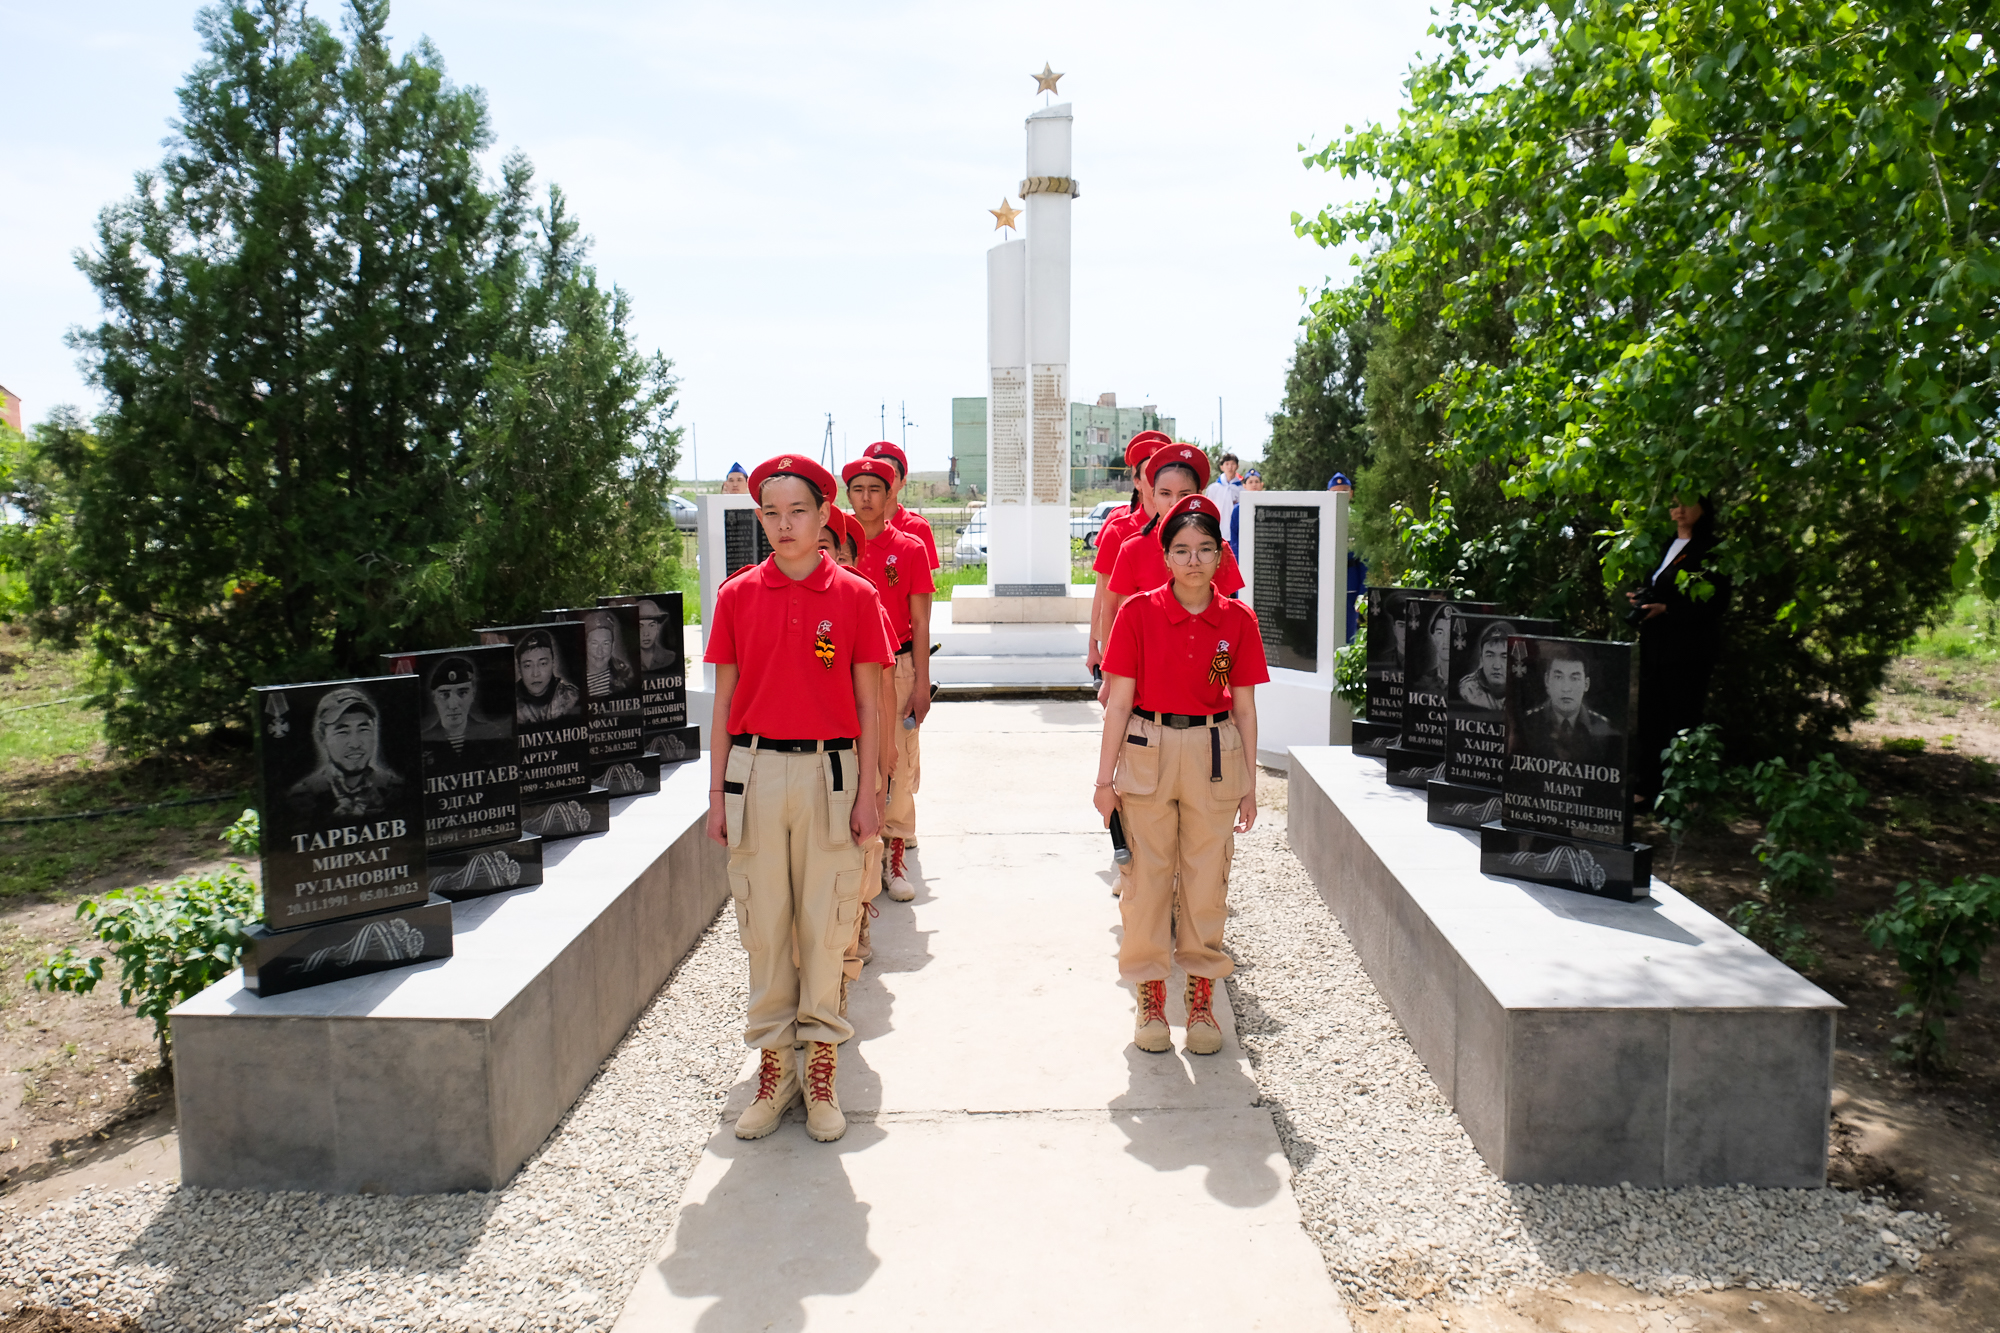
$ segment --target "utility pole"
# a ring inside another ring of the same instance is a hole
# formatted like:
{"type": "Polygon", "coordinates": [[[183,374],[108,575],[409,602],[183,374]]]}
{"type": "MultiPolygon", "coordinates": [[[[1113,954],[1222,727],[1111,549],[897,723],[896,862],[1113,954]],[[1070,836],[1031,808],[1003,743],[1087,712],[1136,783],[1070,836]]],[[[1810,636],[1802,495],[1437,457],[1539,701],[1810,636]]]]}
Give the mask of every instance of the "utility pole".
{"type": "Polygon", "coordinates": [[[899,415],[901,419],[901,445],[907,456],[907,430],[913,423],[907,418],[906,402],[899,402],[899,415]]]}
{"type": "Polygon", "coordinates": [[[826,415],[826,429],[823,441],[822,454],[822,464],[830,472],[837,473],[840,467],[839,463],[835,461],[833,449],[833,416],[829,411],[826,415]]]}
{"type": "Polygon", "coordinates": [[[698,427],[691,423],[690,427],[691,441],[691,455],[694,484],[692,488],[699,495],[698,431],[698,427]]]}
{"type": "Polygon", "coordinates": [[[1216,445],[1219,450],[1224,447],[1223,408],[1223,398],[1218,395],[1217,425],[1216,434],[1216,445]]]}

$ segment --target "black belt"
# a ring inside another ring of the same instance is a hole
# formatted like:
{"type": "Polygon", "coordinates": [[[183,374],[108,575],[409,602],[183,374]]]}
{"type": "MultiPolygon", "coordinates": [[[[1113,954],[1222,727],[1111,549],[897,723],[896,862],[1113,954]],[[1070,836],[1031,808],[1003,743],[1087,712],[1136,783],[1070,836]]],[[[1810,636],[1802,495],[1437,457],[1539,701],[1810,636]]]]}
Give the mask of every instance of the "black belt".
{"type": "Polygon", "coordinates": [[[841,751],[853,749],[856,742],[851,738],[839,738],[827,740],[762,737],[749,734],[731,734],[731,744],[737,747],[755,747],[760,750],[784,753],[813,753],[823,751],[841,751]]]}
{"type": "Polygon", "coordinates": [[[897,647],[895,655],[900,656],[900,655],[913,653],[914,645],[914,641],[907,639],[897,647]]]}
{"type": "Polygon", "coordinates": [[[1230,720],[1233,714],[1225,712],[1208,715],[1194,715],[1159,713],[1140,708],[1133,708],[1134,715],[1173,729],[1214,726],[1230,720]]]}

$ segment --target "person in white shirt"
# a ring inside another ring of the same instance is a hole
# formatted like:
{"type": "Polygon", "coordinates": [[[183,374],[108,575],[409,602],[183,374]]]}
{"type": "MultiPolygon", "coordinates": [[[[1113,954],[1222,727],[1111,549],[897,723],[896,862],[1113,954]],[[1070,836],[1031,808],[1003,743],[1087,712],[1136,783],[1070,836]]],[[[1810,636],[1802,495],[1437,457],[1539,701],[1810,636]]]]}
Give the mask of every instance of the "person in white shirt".
{"type": "Polygon", "coordinates": [[[1206,489],[1205,493],[1215,504],[1220,514],[1220,528],[1225,533],[1230,532],[1231,522],[1241,489],[1238,457],[1232,453],[1224,453],[1218,461],[1218,472],[1216,477],[1206,489]]]}

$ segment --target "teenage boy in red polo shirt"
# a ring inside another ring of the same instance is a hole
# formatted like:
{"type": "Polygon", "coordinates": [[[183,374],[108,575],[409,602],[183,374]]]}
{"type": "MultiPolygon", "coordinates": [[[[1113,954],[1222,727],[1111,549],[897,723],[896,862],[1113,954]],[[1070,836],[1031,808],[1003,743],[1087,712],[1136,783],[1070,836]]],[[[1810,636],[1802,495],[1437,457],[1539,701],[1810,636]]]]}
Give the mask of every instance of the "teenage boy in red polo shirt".
{"type": "Polygon", "coordinates": [[[715,716],[725,719],[729,742],[713,747],[707,834],[729,848],[728,877],[751,970],[746,1044],[761,1051],[757,1096],[735,1124],[736,1136],[752,1140],[773,1132],[803,1087],[809,1136],[831,1142],[846,1130],[836,1092],[837,1048],[853,1031],[839,1011],[843,958],[861,909],[866,844],[879,830],[876,784],[882,669],[892,661],[878,598],[868,581],[842,568],[818,546],[835,485],[832,476],[808,458],[790,454],[761,463],[749,480],[772,556],[719,589],[706,636],[705,661],[716,666],[715,716]],[[793,1050],[802,1041],[807,1051],[802,1071],[793,1050]]]}
{"type": "MultiPolygon", "coordinates": [[[[1091,634],[1086,663],[1087,669],[1101,666],[1103,648],[1111,629],[1114,608],[1109,595],[1109,582],[1119,548],[1127,537],[1149,521],[1153,513],[1150,492],[1140,473],[1141,466],[1158,446],[1172,443],[1169,437],[1158,431],[1144,431],[1135,435],[1127,444],[1124,454],[1126,466],[1133,471],[1134,487],[1129,507],[1115,512],[1107,518],[1098,535],[1092,567],[1097,576],[1092,597],[1091,634]]],[[[1100,684],[1099,701],[1104,698],[1100,684]]]]}
{"type": "Polygon", "coordinates": [[[859,458],[842,469],[849,502],[866,540],[856,569],[873,584],[889,617],[893,641],[896,706],[892,721],[899,754],[889,785],[883,833],[887,846],[884,871],[890,899],[906,903],[915,897],[905,865],[906,844],[916,836],[914,797],[920,786],[919,727],[930,709],[929,642],[916,636],[916,625],[928,626],[934,585],[925,550],[914,538],[891,523],[894,468],[889,459],[880,456],[859,458]]]}
{"type": "Polygon", "coordinates": [[[930,524],[921,516],[902,506],[901,497],[907,484],[908,464],[904,451],[893,443],[879,440],[863,449],[863,458],[884,458],[894,466],[895,476],[889,499],[891,524],[923,543],[932,571],[941,568],[937,545],[930,524]]]}

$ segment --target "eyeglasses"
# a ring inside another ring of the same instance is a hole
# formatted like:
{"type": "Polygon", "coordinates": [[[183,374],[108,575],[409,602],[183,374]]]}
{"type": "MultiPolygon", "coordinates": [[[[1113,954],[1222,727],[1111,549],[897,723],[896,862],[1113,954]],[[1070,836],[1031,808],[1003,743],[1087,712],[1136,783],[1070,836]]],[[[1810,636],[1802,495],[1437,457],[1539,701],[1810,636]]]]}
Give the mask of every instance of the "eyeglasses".
{"type": "Polygon", "coordinates": [[[1220,552],[1219,548],[1212,546],[1204,546],[1193,550],[1177,547],[1168,551],[1165,556],[1170,562],[1183,567],[1196,564],[1206,565],[1214,562],[1219,558],[1220,552]]]}

